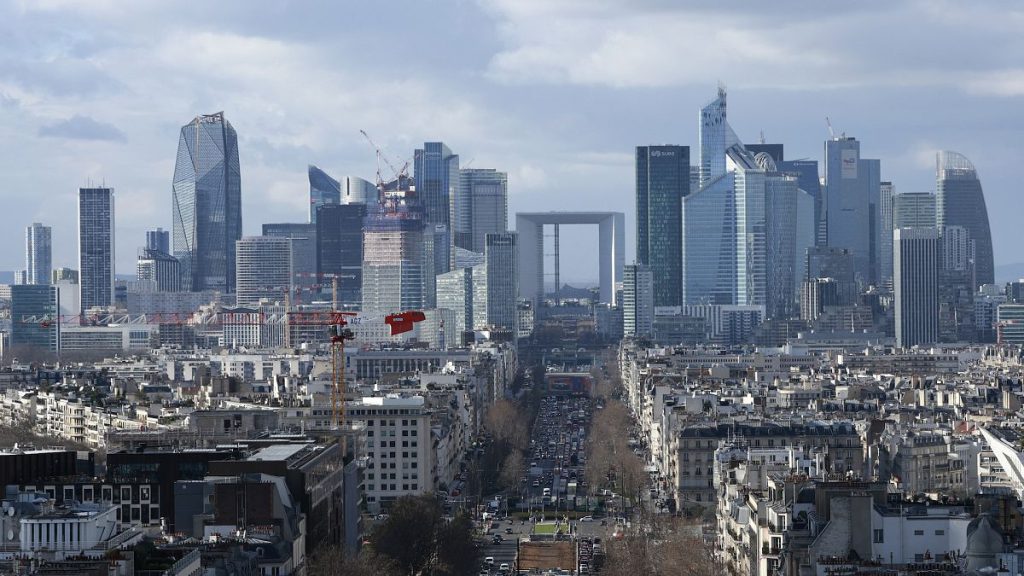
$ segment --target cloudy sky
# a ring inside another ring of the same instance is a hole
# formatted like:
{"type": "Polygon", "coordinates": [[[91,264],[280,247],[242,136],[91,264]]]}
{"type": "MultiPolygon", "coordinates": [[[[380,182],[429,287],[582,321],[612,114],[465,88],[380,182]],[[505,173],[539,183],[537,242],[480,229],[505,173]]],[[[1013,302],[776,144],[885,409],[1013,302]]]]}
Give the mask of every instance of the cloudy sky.
{"type": "MultiPolygon", "coordinates": [[[[730,122],[744,141],[785,142],[787,158],[821,158],[827,115],[836,129],[862,140],[862,155],[882,159],[882,176],[900,191],[934,191],[934,152],[948,148],[967,155],[980,171],[992,224],[997,265],[1023,261],[1019,170],[1024,143],[1024,4],[1007,1],[873,1],[814,3],[779,0],[762,5],[654,0],[593,0],[227,1],[0,0],[0,198],[5,212],[0,229],[0,270],[24,268],[24,227],[36,220],[54,226],[54,264],[76,266],[76,188],[104,182],[117,190],[117,270],[130,273],[146,228],[170,227],[171,181],[179,128],[195,115],[223,110],[240,136],[245,234],[258,234],[263,221],[305,221],[308,202],[305,166],[312,162],[335,174],[373,178],[376,160],[358,130],[367,130],[397,163],[411,158],[413,149],[425,140],[442,140],[476,168],[491,167],[509,172],[510,225],[516,211],[572,209],[618,210],[627,212],[629,257],[633,254],[633,146],[657,143],[696,144],[698,107],[713,97],[718,81],[729,87],[730,122]]],[[[584,229],[563,236],[563,274],[570,279],[593,279],[597,231],[584,229]]]]}

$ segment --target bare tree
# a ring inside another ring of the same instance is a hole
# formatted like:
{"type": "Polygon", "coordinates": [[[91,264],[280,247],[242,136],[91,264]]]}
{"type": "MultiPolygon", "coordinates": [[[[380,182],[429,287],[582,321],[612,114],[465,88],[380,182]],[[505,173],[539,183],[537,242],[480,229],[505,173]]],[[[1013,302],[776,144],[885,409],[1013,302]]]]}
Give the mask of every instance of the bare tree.
{"type": "Polygon", "coordinates": [[[394,562],[387,558],[375,553],[372,549],[366,548],[356,554],[345,554],[339,545],[331,545],[319,549],[313,553],[309,560],[307,576],[399,576],[400,572],[394,562]]]}
{"type": "Polygon", "coordinates": [[[725,573],[724,568],[713,547],[702,538],[700,525],[671,518],[661,518],[644,524],[644,531],[625,534],[623,540],[609,542],[607,548],[607,560],[601,573],[606,576],[633,576],[637,574],[654,575],[715,576],[725,573]]]}

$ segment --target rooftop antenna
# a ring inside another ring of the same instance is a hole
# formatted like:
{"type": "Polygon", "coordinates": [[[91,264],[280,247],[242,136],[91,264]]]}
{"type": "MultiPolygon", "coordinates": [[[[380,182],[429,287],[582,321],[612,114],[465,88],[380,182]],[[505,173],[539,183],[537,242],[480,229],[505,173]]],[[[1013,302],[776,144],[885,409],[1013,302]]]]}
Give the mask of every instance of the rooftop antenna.
{"type": "Polygon", "coordinates": [[[835,133],[832,125],[830,120],[828,116],[825,117],[827,118],[825,118],[829,134],[830,139],[835,139],[835,133]]]}
{"type": "Polygon", "coordinates": [[[759,144],[764,145],[766,142],[764,130],[762,129],[760,132],[759,144]]]}

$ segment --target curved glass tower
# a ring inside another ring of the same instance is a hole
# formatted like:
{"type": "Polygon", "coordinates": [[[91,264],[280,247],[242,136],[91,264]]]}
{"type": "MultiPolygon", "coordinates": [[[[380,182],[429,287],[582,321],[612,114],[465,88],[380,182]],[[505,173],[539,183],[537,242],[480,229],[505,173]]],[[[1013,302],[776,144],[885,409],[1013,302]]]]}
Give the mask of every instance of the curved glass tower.
{"type": "Polygon", "coordinates": [[[242,234],[240,171],[237,142],[237,134],[221,111],[215,114],[198,116],[181,129],[173,182],[173,250],[181,265],[184,286],[192,291],[212,290],[235,292],[235,244],[242,234]]]}
{"type": "Polygon", "coordinates": [[[937,226],[941,230],[946,226],[963,226],[975,244],[975,263],[976,285],[989,284],[994,283],[994,257],[988,216],[982,188],[974,166],[964,155],[955,152],[944,151],[937,153],[937,226]]]}
{"type": "Polygon", "coordinates": [[[317,211],[319,207],[328,204],[341,204],[341,185],[339,181],[333,178],[320,168],[314,165],[308,165],[308,175],[310,191],[310,210],[309,221],[315,224],[317,220],[317,211]]]}

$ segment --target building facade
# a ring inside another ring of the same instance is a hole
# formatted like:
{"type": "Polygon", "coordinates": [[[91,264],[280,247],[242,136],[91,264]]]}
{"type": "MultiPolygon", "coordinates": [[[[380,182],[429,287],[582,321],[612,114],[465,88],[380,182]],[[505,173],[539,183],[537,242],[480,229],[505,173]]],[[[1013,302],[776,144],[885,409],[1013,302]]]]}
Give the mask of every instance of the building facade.
{"type": "Polygon", "coordinates": [[[79,241],[80,305],[83,312],[93,307],[107,307],[113,304],[114,295],[115,257],[114,189],[102,187],[100,188],[80,188],[79,193],[79,241]]]}
{"type": "Polygon", "coordinates": [[[975,244],[976,256],[976,285],[994,284],[994,260],[989,220],[983,192],[975,167],[965,156],[955,152],[944,151],[937,154],[937,173],[936,218],[938,227],[957,225],[965,227],[975,244]]]}
{"type": "Polygon", "coordinates": [[[60,298],[58,285],[15,285],[10,287],[11,293],[11,335],[10,342],[12,346],[21,346],[32,347],[55,352],[59,349],[61,324],[58,320],[60,298]]]}
{"type": "Polygon", "coordinates": [[[892,197],[892,223],[893,229],[900,228],[906,228],[923,227],[927,228],[936,227],[937,223],[936,208],[936,196],[929,192],[909,192],[898,194],[892,197]]]}
{"type": "Polygon", "coordinates": [[[486,234],[506,232],[508,216],[507,173],[491,169],[474,169],[459,169],[459,181],[455,198],[453,202],[451,227],[454,246],[482,254],[485,248],[486,234]]]}
{"type": "Polygon", "coordinates": [[[163,292],[177,292],[181,290],[181,274],[179,261],[171,255],[156,249],[143,248],[140,252],[137,263],[137,279],[154,281],[157,290],[163,292]]]}
{"type": "Polygon", "coordinates": [[[261,299],[285,301],[285,295],[291,292],[293,275],[292,270],[292,248],[290,239],[280,237],[256,236],[243,238],[237,242],[236,252],[236,266],[237,282],[236,303],[240,306],[258,305],[261,299]]]}
{"type": "Polygon", "coordinates": [[[922,344],[931,344],[938,341],[938,321],[939,313],[938,292],[939,266],[938,249],[939,245],[938,231],[934,228],[902,228],[894,230],[894,297],[896,342],[898,347],[909,347],[922,344]]]}
{"type": "Polygon", "coordinates": [[[682,237],[682,199],[690,194],[690,169],[689,146],[637,146],[635,159],[636,177],[637,240],[636,251],[638,263],[649,268],[654,277],[655,306],[674,306],[682,304],[682,237]]]}
{"type": "Polygon", "coordinates": [[[517,308],[518,300],[518,236],[514,231],[487,235],[485,248],[487,297],[486,307],[487,311],[486,322],[488,326],[509,329],[515,332],[518,318],[517,308]]]}
{"type": "Polygon", "coordinates": [[[654,285],[653,272],[642,264],[632,264],[625,267],[623,279],[623,334],[627,337],[649,337],[652,333],[654,317],[654,285]]]}
{"type": "Polygon", "coordinates": [[[416,149],[414,153],[414,174],[415,190],[423,205],[425,223],[430,224],[443,224],[451,228],[450,205],[455,188],[459,185],[459,156],[455,154],[442,142],[426,142],[422,149],[416,149]]]}
{"type": "Polygon", "coordinates": [[[39,223],[34,223],[26,229],[26,284],[51,284],[52,260],[52,229],[39,223]]]}
{"type": "Polygon", "coordinates": [[[223,293],[233,293],[235,289],[235,245],[242,235],[241,183],[236,131],[221,112],[198,116],[181,128],[173,182],[173,255],[180,260],[186,289],[193,291],[217,290],[223,293]]]}
{"type": "Polygon", "coordinates": [[[339,305],[358,307],[362,299],[362,272],[364,240],[363,225],[368,213],[367,205],[359,203],[337,205],[325,205],[319,209],[316,224],[316,271],[321,282],[330,285],[337,279],[339,305]]]}
{"type": "Polygon", "coordinates": [[[827,140],[825,144],[825,182],[824,199],[828,247],[848,249],[853,257],[855,279],[862,287],[875,282],[875,272],[878,265],[879,224],[881,211],[878,207],[880,203],[880,164],[878,160],[861,159],[859,140],[844,136],[827,140]]]}

